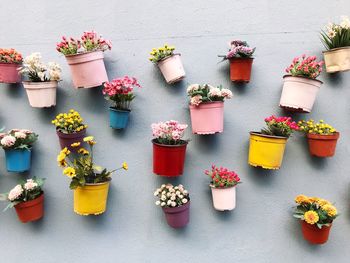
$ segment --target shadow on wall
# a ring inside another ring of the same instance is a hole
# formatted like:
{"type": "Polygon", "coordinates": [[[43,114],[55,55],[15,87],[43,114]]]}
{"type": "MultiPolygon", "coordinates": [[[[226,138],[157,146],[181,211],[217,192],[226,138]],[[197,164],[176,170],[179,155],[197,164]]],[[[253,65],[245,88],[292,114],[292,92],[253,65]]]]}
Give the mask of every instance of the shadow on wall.
{"type": "Polygon", "coordinates": [[[7,95],[12,98],[20,98],[24,96],[24,90],[21,84],[17,83],[19,84],[4,84],[5,86],[7,95]]]}

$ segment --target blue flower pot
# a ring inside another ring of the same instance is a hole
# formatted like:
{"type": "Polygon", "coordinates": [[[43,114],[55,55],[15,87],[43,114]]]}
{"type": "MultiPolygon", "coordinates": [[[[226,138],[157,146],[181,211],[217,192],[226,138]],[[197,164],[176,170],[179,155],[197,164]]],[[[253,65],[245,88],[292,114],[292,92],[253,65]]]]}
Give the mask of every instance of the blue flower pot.
{"type": "Polygon", "coordinates": [[[31,162],[31,150],[25,149],[6,149],[5,151],[6,163],[7,171],[10,172],[24,172],[30,170],[31,162]]]}
{"type": "Polygon", "coordinates": [[[130,111],[131,110],[118,110],[114,108],[109,108],[110,112],[110,127],[111,127],[115,129],[122,129],[126,128],[128,122],[130,111]]]}

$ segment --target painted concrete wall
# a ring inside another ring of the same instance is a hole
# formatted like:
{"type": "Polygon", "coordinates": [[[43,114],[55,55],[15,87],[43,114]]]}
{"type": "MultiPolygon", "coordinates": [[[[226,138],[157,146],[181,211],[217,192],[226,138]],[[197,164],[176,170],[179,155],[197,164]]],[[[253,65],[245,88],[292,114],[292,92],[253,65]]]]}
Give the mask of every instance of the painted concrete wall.
{"type": "MultiPolygon", "coordinates": [[[[30,176],[46,177],[46,214],[42,221],[29,224],[18,223],[14,210],[0,214],[0,240],[1,262],[142,262],[348,262],[350,255],[350,212],[349,165],[350,139],[349,118],[350,72],[333,76],[322,74],[323,85],[312,113],[305,117],[328,120],[342,133],[335,158],[321,160],[309,157],[304,137],[295,136],[289,140],[282,169],[274,172],[256,169],[247,166],[248,132],[264,126],[263,118],[271,114],[282,114],[278,107],[284,70],[294,57],[303,53],[321,56],[322,47],[318,33],[321,27],[331,20],[350,13],[349,0],[325,1],[280,1],[272,0],[250,1],[224,0],[210,1],[167,0],[159,1],[102,1],[98,0],[60,1],[18,1],[2,0],[0,4],[1,47],[14,47],[26,55],[39,50],[46,61],[56,61],[63,66],[63,80],[60,84],[57,107],[52,109],[34,109],[29,106],[24,89],[20,86],[0,85],[0,123],[8,128],[29,128],[41,135],[35,149],[30,176]],[[186,94],[188,83],[205,83],[220,84],[234,91],[235,97],[225,104],[225,132],[220,135],[203,137],[186,134],[191,141],[188,148],[184,175],[172,183],[183,183],[190,191],[192,200],[191,221],[186,229],[174,230],[167,226],[161,210],[154,205],[153,191],[161,184],[167,181],[152,174],[151,122],[172,119],[190,123],[186,94]],[[79,110],[89,126],[89,133],[95,136],[98,142],[95,155],[100,165],[112,168],[124,161],[129,162],[130,170],[114,177],[110,193],[107,213],[98,217],[79,217],[72,212],[72,192],[68,188],[69,181],[56,165],[56,155],[59,149],[54,127],[49,123],[56,114],[71,108],[79,110]],[[64,57],[55,51],[55,44],[62,34],[76,36],[89,29],[94,29],[114,42],[113,50],[105,53],[109,78],[127,75],[136,76],[143,86],[133,104],[132,116],[127,130],[118,133],[109,128],[107,110],[108,106],[99,89],[74,90],[64,57]],[[310,246],[302,238],[298,221],[292,218],[293,197],[300,193],[324,197],[335,202],[341,214],[333,226],[329,242],[321,247],[310,246]],[[202,172],[213,163],[233,168],[241,177],[243,182],[238,188],[237,207],[232,213],[218,213],[212,207],[207,179],[202,172]],[[251,83],[245,87],[231,84],[228,75],[228,63],[217,64],[217,55],[226,53],[228,41],[235,38],[245,39],[257,48],[251,83]],[[182,83],[172,86],[166,85],[157,69],[147,60],[150,49],[165,43],[174,44],[182,55],[188,77],[182,83]]],[[[8,174],[4,166],[4,154],[0,153],[0,193],[8,190],[24,175],[8,174]]]]}

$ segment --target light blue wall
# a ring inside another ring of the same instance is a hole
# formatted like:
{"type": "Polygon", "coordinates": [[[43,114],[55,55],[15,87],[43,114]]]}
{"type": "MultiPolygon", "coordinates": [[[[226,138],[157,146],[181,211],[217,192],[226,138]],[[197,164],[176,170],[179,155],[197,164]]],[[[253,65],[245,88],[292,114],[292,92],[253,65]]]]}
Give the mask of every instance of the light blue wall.
{"type": "MultiPolygon", "coordinates": [[[[321,78],[324,82],[311,115],[295,115],[330,121],[341,132],[336,157],[324,160],[310,158],[304,138],[297,135],[289,140],[282,169],[274,172],[255,169],[247,165],[248,132],[264,126],[263,118],[271,114],[282,114],[278,107],[284,70],[294,57],[303,53],[320,56],[323,48],[317,33],[327,22],[344,14],[350,15],[350,4],[349,0],[325,1],[279,1],[275,0],[245,1],[230,0],[204,1],[177,0],[117,1],[83,0],[75,1],[44,1],[2,0],[0,4],[0,47],[14,47],[26,55],[39,50],[46,61],[57,61],[63,68],[63,80],[60,84],[57,107],[52,109],[34,109],[29,106],[24,89],[20,86],[0,85],[0,123],[8,128],[29,128],[41,135],[35,149],[30,176],[46,177],[45,219],[37,223],[20,224],[14,210],[0,214],[0,240],[1,262],[51,262],[259,262],[348,262],[350,255],[350,212],[349,165],[350,139],[349,118],[350,72],[332,76],[323,73],[321,78]],[[167,181],[152,174],[151,122],[172,119],[190,123],[186,94],[187,84],[205,82],[230,88],[236,96],[225,104],[225,131],[221,135],[202,137],[186,133],[191,140],[188,149],[184,175],[172,183],[183,183],[190,191],[192,200],[191,221],[186,229],[174,230],[167,226],[161,210],[154,205],[153,191],[162,183],[167,181]],[[98,217],[79,217],[72,212],[73,195],[68,187],[69,181],[56,165],[56,155],[59,149],[54,127],[49,123],[56,114],[71,108],[79,110],[89,126],[88,132],[95,136],[98,142],[95,155],[100,165],[112,168],[124,161],[129,162],[130,170],[113,177],[107,213],[98,217]],[[109,78],[128,75],[137,77],[143,86],[134,102],[129,127],[123,133],[109,129],[107,105],[99,89],[74,90],[65,58],[55,51],[55,43],[64,35],[80,36],[83,31],[93,29],[114,42],[113,50],[105,53],[109,78]],[[300,193],[320,196],[335,202],[342,215],[334,223],[329,242],[321,247],[310,246],[302,237],[298,221],[292,218],[293,198],[300,193]],[[230,167],[241,176],[243,182],[238,188],[237,207],[232,213],[218,213],[212,207],[208,181],[202,172],[213,163],[230,167]],[[233,85],[229,80],[227,63],[218,64],[217,55],[226,53],[228,41],[235,38],[243,39],[257,47],[251,83],[246,86],[233,85]],[[182,83],[172,86],[166,85],[159,72],[148,60],[148,51],[165,43],[174,44],[182,55],[187,77],[182,83]]],[[[0,193],[8,190],[23,176],[7,173],[4,166],[4,154],[0,152],[0,193]]]]}

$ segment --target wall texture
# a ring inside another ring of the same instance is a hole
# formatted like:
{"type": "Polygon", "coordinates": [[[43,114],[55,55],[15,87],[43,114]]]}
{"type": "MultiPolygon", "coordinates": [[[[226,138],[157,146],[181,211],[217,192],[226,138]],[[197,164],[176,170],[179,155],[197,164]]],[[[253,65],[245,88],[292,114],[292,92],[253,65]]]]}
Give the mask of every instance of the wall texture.
{"type": "Polygon", "coordinates": [[[284,70],[295,56],[305,53],[320,56],[323,48],[318,35],[320,28],[328,22],[350,13],[350,2],[346,0],[322,1],[282,1],[272,0],[250,1],[225,0],[209,1],[168,0],[158,1],[102,1],[98,0],[56,1],[1,0],[0,47],[14,47],[26,55],[39,50],[45,61],[57,61],[63,68],[63,77],[58,94],[58,105],[51,109],[34,109],[29,106],[24,89],[20,86],[0,85],[0,124],[8,128],[28,128],[38,132],[40,136],[36,145],[30,174],[20,175],[6,173],[4,155],[0,153],[0,192],[8,191],[23,176],[34,176],[46,177],[46,213],[43,221],[27,224],[18,223],[14,209],[0,215],[0,232],[1,262],[104,262],[250,262],[347,262],[350,255],[350,193],[349,185],[350,119],[349,115],[350,73],[335,75],[322,74],[323,85],[311,115],[293,115],[298,119],[303,117],[327,120],[342,132],[335,158],[321,160],[309,157],[305,139],[297,135],[289,140],[282,169],[273,172],[251,168],[247,163],[249,130],[259,130],[264,125],[263,118],[271,114],[282,114],[278,107],[284,70]],[[225,130],[223,134],[203,137],[186,134],[191,141],[188,148],[184,175],[171,183],[182,183],[190,190],[192,201],[190,224],[183,230],[173,230],[167,226],[161,210],[154,205],[153,191],[161,184],[167,181],[152,174],[151,122],[174,119],[190,124],[186,93],[188,83],[205,83],[220,84],[234,91],[235,97],[225,104],[225,130]],[[97,217],[80,217],[73,213],[73,196],[68,187],[69,181],[55,164],[59,149],[54,127],[49,123],[56,114],[71,108],[79,110],[89,126],[88,132],[97,138],[96,155],[99,164],[111,168],[127,160],[131,169],[126,173],[122,172],[113,178],[107,213],[97,217]],[[80,36],[83,31],[93,29],[114,42],[114,48],[105,54],[109,78],[128,75],[137,77],[143,86],[133,104],[132,116],[127,130],[119,132],[109,129],[107,104],[98,88],[87,90],[74,90],[65,58],[55,51],[55,43],[64,35],[80,36]],[[335,202],[341,214],[333,226],[329,242],[321,247],[310,246],[302,237],[298,221],[292,218],[293,198],[300,193],[324,197],[335,202]],[[232,213],[218,213],[212,207],[208,181],[202,172],[213,163],[233,168],[241,177],[243,182],[238,188],[237,207],[232,213]],[[234,85],[229,80],[227,63],[218,64],[217,55],[226,53],[228,42],[234,38],[243,39],[257,47],[251,83],[245,86],[234,85]],[[188,78],[173,86],[166,85],[158,70],[147,60],[150,49],[165,43],[173,44],[181,54],[188,78]]]}

